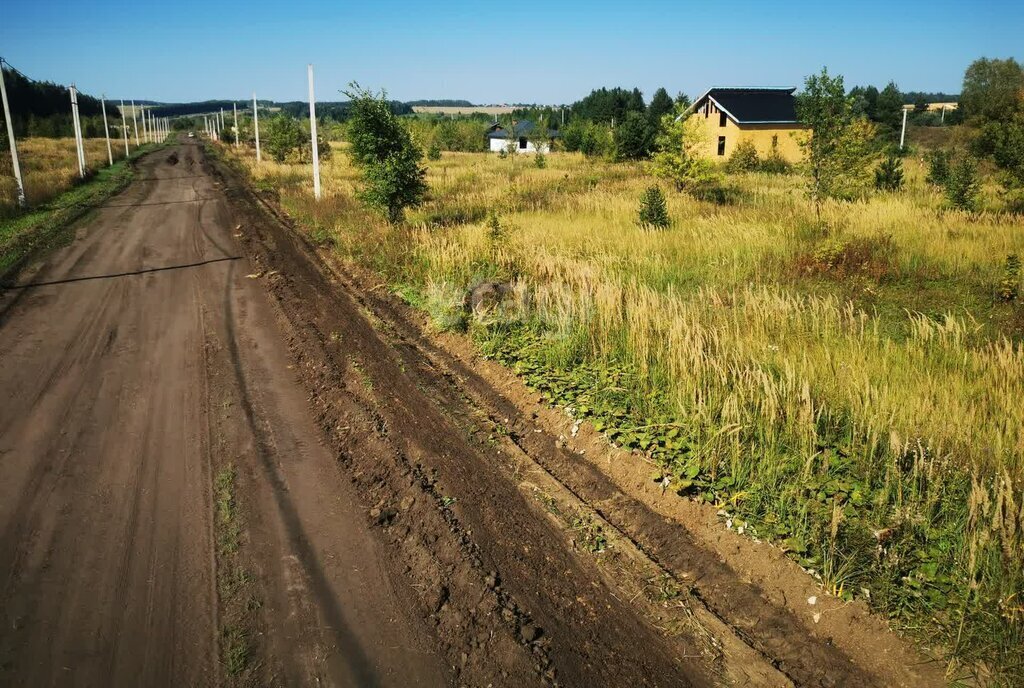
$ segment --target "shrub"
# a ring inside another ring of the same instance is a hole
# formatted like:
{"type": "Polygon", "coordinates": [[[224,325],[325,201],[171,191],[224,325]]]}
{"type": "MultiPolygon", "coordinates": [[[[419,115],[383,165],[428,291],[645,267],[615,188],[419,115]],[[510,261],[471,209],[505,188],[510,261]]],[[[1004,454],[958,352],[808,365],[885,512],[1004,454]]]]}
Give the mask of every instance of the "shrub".
{"type": "Polygon", "coordinates": [[[506,234],[505,229],[502,225],[496,212],[492,210],[488,215],[486,222],[486,232],[488,240],[493,243],[499,243],[505,238],[506,234]]]}
{"type": "Polygon", "coordinates": [[[694,116],[676,121],[670,113],[663,118],[662,126],[663,130],[657,141],[658,151],[653,158],[652,168],[655,175],[670,180],[678,191],[689,191],[693,194],[702,188],[719,185],[721,176],[716,170],[714,164],[700,153],[700,149],[706,144],[702,124],[694,116]]]}
{"type": "Polygon", "coordinates": [[[295,119],[284,114],[279,114],[270,118],[265,127],[261,128],[263,147],[276,162],[284,162],[290,153],[299,149],[304,143],[308,143],[308,137],[304,136],[301,124],[295,119]]]}
{"type": "Polygon", "coordinates": [[[538,149],[534,157],[534,165],[539,169],[544,169],[546,166],[546,156],[538,147],[538,149]]]}
{"type": "Polygon", "coordinates": [[[498,152],[498,156],[500,159],[504,159],[508,158],[508,153],[505,147],[501,147],[498,152]]]}
{"type": "Polygon", "coordinates": [[[614,130],[613,137],[615,154],[617,158],[627,160],[639,160],[649,156],[654,143],[656,131],[644,114],[637,111],[629,111],[623,120],[614,130]]]}
{"type": "Polygon", "coordinates": [[[427,159],[434,161],[441,159],[441,150],[436,142],[432,142],[427,152],[427,159]]]}
{"type": "Polygon", "coordinates": [[[1004,275],[1001,281],[997,292],[1000,299],[1007,302],[1015,300],[1019,296],[1020,273],[1021,262],[1018,254],[1009,254],[1006,259],[1004,270],[1004,275]]]}
{"type": "Polygon", "coordinates": [[[737,145],[733,153],[730,157],[727,163],[727,169],[732,172],[749,172],[759,169],[760,162],[756,147],[752,141],[748,139],[743,139],[737,145]]]}
{"type": "Polygon", "coordinates": [[[890,156],[883,160],[875,170],[875,185],[876,189],[886,191],[897,191],[903,188],[904,182],[904,177],[902,160],[894,156],[890,156]]]}
{"type": "Polygon", "coordinates": [[[927,160],[929,167],[929,171],[926,179],[928,183],[938,186],[945,186],[947,180],[949,176],[952,155],[950,151],[941,149],[934,151],[927,156],[927,160]]]}
{"type": "Polygon", "coordinates": [[[664,194],[658,186],[649,186],[641,197],[638,215],[639,226],[646,229],[650,228],[663,229],[668,227],[671,223],[664,194]]]}
{"type": "Polygon", "coordinates": [[[421,167],[422,151],[413,141],[409,132],[392,110],[384,93],[376,94],[362,89],[354,82],[346,93],[352,101],[351,114],[349,121],[350,151],[354,164],[362,169],[364,187],[359,193],[360,199],[370,207],[384,212],[391,223],[396,224],[404,218],[404,208],[420,204],[428,189],[425,179],[425,169],[421,167]]]}
{"type": "Polygon", "coordinates": [[[980,188],[975,160],[965,157],[950,169],[945,185],[945,194],[951,205],[955,208],[972,212],[976,211],[978,207],[980,188]]]}

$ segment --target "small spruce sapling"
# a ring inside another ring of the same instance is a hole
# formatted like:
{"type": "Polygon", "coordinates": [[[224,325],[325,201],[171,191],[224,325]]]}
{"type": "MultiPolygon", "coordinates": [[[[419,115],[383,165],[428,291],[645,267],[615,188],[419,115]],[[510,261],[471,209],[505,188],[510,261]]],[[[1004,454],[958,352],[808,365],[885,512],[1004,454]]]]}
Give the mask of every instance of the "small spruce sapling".
{"type": "Polygon", "coordinates": [[[1004,275],[1001,281],[997,292],[999,297],[1002,301],[1009,302],[1016,300],[1019,296],[1021,259],[1017,254],[1009,254],[1006,259],[1004,270],[1004,275]]]}
{"type": "Polygon", "coordinates": [[[954,208],[971,212],[978,211],[980,188],[975,160],[968,157],[964,157],[950,169],[945,185],[945,192],[947,199],[954,208]]]}
{"type": "Polygon", "coordinates": [[[904,175],[902,161],[899,157],[891,156],[883,160],[875,170],[875,185],[876,189],[884,191],[898,191],[902,189],[904,184],[904,175]]]}
{"type": "Polygon", "coordinates": [[[649,186],[641,197],[638,215],[638,224],[645,229],[663,229],[669,227],[671,223],[671,219],[668,213],[666,198],[659,186],[649,186]]]}

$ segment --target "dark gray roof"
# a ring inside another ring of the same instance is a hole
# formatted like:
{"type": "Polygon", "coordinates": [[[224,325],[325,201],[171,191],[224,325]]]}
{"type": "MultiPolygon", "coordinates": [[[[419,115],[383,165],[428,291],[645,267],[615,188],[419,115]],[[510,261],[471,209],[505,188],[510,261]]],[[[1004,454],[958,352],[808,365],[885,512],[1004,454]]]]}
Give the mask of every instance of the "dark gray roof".
{"type": "MultiPolygon", "coordinates": [[[[513,127],[514,131],[512,138],[529,137],[536,128],[535,123],[529,120],[522,120],[515,122],[513,127]]],[[[505,125],[497,122],[490,126],[488,132],[484,135],[488,139],[504,139],[509,138],[509,132],[505,129],[505,125]]],[[[558,130],[549,130],[546,135],[551,138],[559,136],[558,130]]]]}
{"type": "Polygon", "coordinates": [[[727,115],[739,124],[772,123],[794,123],[798,121],[795,108],[795,88],[713,87],[697,100],[688,112],[694,112],[701,108],[708,97],[714,100],[727,115]]]}

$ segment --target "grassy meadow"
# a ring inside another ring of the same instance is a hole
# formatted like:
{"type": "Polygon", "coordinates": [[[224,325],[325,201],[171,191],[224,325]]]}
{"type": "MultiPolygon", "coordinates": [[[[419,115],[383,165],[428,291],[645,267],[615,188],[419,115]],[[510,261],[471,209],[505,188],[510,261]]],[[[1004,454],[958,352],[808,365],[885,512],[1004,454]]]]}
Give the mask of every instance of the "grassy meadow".
{"type": "Polygon", "coordinates": [[[797,175],[731,174],[737,198],[721,206],[667,191],[673,226],[660,232],[637,226],[637,201],[653,180],[642,165],[597,161],[566,153],[551,154],[542,170],[524,158],[453,152],[427,164],[430,196],[402,228],[389,227],[357,202],[358,172],[338,153],[323,165],[324,200],[313,202],[308,167],[255,162],[250,150],[237,155],[256,186],[273,192],[316,240],[386,276],[399,295],[430,312],[439,329],[467,329],[485,353],[510,366],[547,398],[604,431],[612,442],[646,456],[663,487],[717,504],[747,523],[747,531],[778,543],[821,579],[825,590],[845,598],[864,598],[952,660],[950,676],[977,675],[1012,683],[1024,676],[1024,346],[1024,306],[997,298],[1008,256],[1024,250],[1024,217],[1000,213],[997,185],[986,181],[984,210],[974,215],[948,209],[940,192],[926,184],[921,150],[905,159],[906,189],[856,202],[827,204],[819,226],[797,175]],[[518,297],[481,321],[467,322],[461,303],[468,287],[484,279],[512,280],[518,297]]]}
{"type": "MultiPolygon", "coordinates": [[[[69,189],[80,181],[74,138],[40,138],[25,138],[18,141],[18,151],[27,199],[31,207],[45,204],[69,189]]],[[[0,154],[0,218],[12,216],[17,210],[17,186],[12,172],[10,154],[5,145],[0,154]]],[[[87,168],[93,172],[108,166],[106,139],[87,139],[84,143],[87,168]]],[[[115,162],[124,158],[124,146],[122,140],[112,139],[111,144],[115,162]]],[[[133,152],[136,148],[133,140],[130,145],[133,152]]]]}

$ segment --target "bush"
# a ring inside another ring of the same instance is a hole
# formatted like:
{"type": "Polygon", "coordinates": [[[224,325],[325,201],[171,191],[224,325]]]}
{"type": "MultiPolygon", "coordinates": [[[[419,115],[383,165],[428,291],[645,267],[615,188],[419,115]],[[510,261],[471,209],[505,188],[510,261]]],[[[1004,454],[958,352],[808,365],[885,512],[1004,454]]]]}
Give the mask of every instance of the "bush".
{"type": "Polygon", "coordinates": [[[610,132],[607,127],[585,120],[573,120],[562,131],[562,142],[567,152],[580,152],[589,157],[603,156],[612,150],[612,140],[610,132]]]}
{"type": "Polygon", "coordinates": [[[272,117],[261,130],[263,148],[276,162],[284,162],[290,153],[299,149],[304,143],[308,143],[308,138],[304,134],[301,124],[295,119],[282,113],[272,117]]]}
{"type": "Polygon", "coordinates": [[[752,141],[748,139],[742,139],[738,144],[726,164],[727,168],[730,172],[749,172],[757,170],[760,166],[760,162],[756,147],[752,141]]]}
{"type": "Polygon", "coordinates": [[[671,223],[664,194],[658,186],[649,186],[641,197],[638,215],[638,222],[641,227],[646,229],[650,228],[663,229],[668,227],[671,223]]]}
{"type": "Polygon", "coordinates": [[[955,208],[972,212],[978,209],[980,189],[975,161],[968,157],[964,157],[950,169],[945,185],[945,194],[951,205],[955,208]]]}
{"type": "Polygon", "coordinates": [[[534,165],[539,169],[544,169],[546,166],[546,156],[538,147],[538,149],[534,157],[534,165]]]}
{"type": "Polygon", "coordinates": [[[654,143],[656,131],[644,114],[637,111],[631,111],[626,114],[624,121],[615,128],[613,136],[615,154],[617,158],[627,160],[639,160],[649,156],[654,143]]]}
{"type": "Polygon", "coordinates": [[[434,161],[441,159],[441,150],[436,142],[432,142],[427,152],[427,159],[434,161]]]}
{"type": "Polygon", "coordinates": [[[929,167],[929,171],[926,179],[928,183],[938,186],[945,186],[947,180],[949,176],[952,155],[950,151],[941,149],[932,152],[927,156],[927,160],[929,167]]]}
{"type": "Polygon", "coordinates": [[[876,189],[884,191],[897,191],[903,188],[904,182],[904,177],[902,160],[897,157],[891,156],[881,162],[875,171],[875,185],[876,189]]]}
{"type": "Polygon", "coordinates": [[[426,170],[420,165],[422,153],[401,121],[393,112],[384,93],[376,94],[362,89],[354,82],[346,93],[352,101],[351,114],[349,122],[350,154],[355,165],[362,169],[364,187],[359,193],[360,199],[370,207],[384,212],[391,223],[396,224],[403,220],[405,207],[420,205],[428,189],[425,179],[426,170]]]}
{"type": "Polygon", "coordinates": [[[508,156],[508,152],[504,146],[498,150],[498,157],[501,159],[506,159],[508,156]]]}

